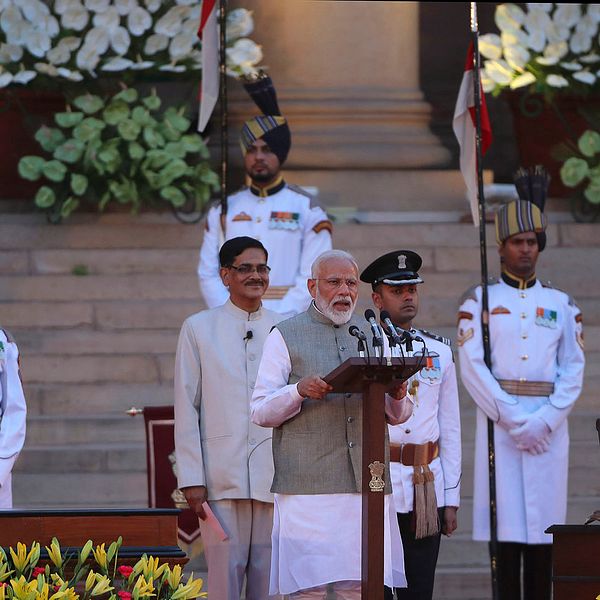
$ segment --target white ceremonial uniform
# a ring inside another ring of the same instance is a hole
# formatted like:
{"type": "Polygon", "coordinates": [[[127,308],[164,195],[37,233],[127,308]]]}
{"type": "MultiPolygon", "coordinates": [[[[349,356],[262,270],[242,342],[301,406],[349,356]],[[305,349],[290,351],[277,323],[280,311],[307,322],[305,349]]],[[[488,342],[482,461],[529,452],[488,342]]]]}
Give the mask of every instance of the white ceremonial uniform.
{"type": "Polygon", "coordinates": [[[581,390],[584,367],[581,314],[565,292],[543,286],[538,280],[532,287],[518,289],[501,280],[489,286],[489,319],[492,369],[490,373],[484,362],[480,319],[481,311],[481,288],[477,287],[467,294],[460,308],[458,338],[461,376],[463,383],[478,406],[474,479],[473,537],[477,540],[489,540],[489,513],[487,416],[494,421],[496,468],[498,541],[532,544],[550,544],[553,536],[543,533],[549,525],[564,523],[566,512],[569,441],[567,418],[581,390]],[[540,416],[550,428],[549,450],[539,456],[519,450],[509,432],[522,415],[532,413],[540,416]],[[500,387],[499,379],[535,386],[534,382],[554,383],[554,392],[538,396],[509,394],[500,387]]]}
{"type": "MultiPolygon", "coordinates": [[[[440,356],[433,359],[432,367],[423,369],[409,380],[408,384],[413,400],[413,411],[408,420],[399,425],[388,425],[390,444],[423,444],[430,442],[439,441],[439,457],[435,458],[429,465],[434,477],[437,502],[439,507],[448,506],[459,507],[460,499],[461,459],[461,437],[459,403],[455,365],[451,348],[446,344],[430,337],[422,331],[415,331],[425,340],[428,350],[436,353],[440,356]]],[[[413,510],[414,496],[413,467],[403,465],[398,462],[390,462],[390,468],[395,506],[398,513],[407,513],[413,510]]],[[[399,354],[398,348],[393,348],[393,355],[399,354]]]]}
{"type": "Polygon", "coordinates": [[[313,204],[312,197],[299,188],[282,183],[282,189],[265,197],[259,197],[246,187],[229,197],[225,237],[222,231],[220,219],[221,206],[214,206],[208,213],[198,268],[200,289],[209,308],[223,304],[228,297],[228,293],[219,276],[219,250],[224,241],[240,236],[248,236],[259,240],[269,253],[268,263],[271,268],[269,288],[263,298],[264,306],[281,314],[292,315],[307,309],[311,299],[306,286],[314,260],[323,252],[331,249],[331,224],[323,210],[313,204]]]}
{"type": "Polygon", "coordinates": [[[27,409],[19,372],[18,358],[19,352],[16,344],[10,341],[5,332],[0,329],[0,509],[12,509],[12,488],[11,473],[15,462],[23,446],[26,432],[26,417],[27,409]]]}
{"type": "MultiPolygon", "coordinates": [[[[339,494],[276,494],[274,514],[270,593],[289,594],[334,582],[361,580],[361,543],[362,495],[357,493],[339,494]],[[339,525],[343,517],[343,526],[339,525]]],[[[253,396],[251,413],[253,421],[275,428],[299,413],[302,408],[303,397],[297,392],[297,384],[287,385],[292,368],[288,350],[280,331],[275,328],[267,338],[253,396]]],[[[389,587],[406,587],[402,545],[394,507],[387,495],[385,501],[384,546],[384,582],[389,587]]],[[[386,415],[388,422],[397,423],[405,420],[411,409],[403,403],[400,407],[386,395],[386,415]]]]}
{"type": "Polygon", "coordinates": [[[192,315],[183,324],[178,343],[175,367],[175,444],[178,482],[179,487],[206,486],[210,506],[229,537],[225,542],[216,536],[207,522],[199,521],[208,565],[208,589],[212,596],[225,600],[239,600],[245,572],[247,576],[246,598],[253,600],[266,600],[271,552],[270,541],[273,510],[273,496],[270,490],[273,477],[273,463],[271,445],[272,430],[254,425],[250,420],[250,401],[264,341],[272,326],[280,321],[281,315],[262,308],[254,313],[247,313],[228,300],[224,305],[192,315]]]}

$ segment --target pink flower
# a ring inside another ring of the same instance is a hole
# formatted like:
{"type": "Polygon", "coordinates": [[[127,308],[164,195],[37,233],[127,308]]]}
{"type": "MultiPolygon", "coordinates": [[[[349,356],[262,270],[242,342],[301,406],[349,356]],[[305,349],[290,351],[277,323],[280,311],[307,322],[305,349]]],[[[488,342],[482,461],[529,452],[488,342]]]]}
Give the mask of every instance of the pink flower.
{"type": "Polygon", "coordinates": [[[118,568],[118,570],[119,574],[125,578],[129,577],[129,576],[133,571],[133,567],[127,565],[123,565],[118,568]]]}

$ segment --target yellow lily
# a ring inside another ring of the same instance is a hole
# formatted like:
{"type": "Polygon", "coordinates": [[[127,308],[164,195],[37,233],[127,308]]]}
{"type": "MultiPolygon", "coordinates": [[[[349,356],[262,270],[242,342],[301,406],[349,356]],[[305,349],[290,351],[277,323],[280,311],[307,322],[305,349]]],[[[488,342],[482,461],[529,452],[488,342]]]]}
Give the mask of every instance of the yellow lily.
{"type": "Polygon", "coordinates": [[[154,592],[155,590],[152,576],[147,581],[144,576],[140,575],[136,581],[132,593],[133,596],[137,598],[155,596],[154,592]]]}
{"type": "Polygon", "coordinates": [[[176,591],[172,595],[170,600],[190,600],[199,597],[207,597],[206,592],[202,592],[203,580],[200,578],[193,580],[193,574],[191,574],[186,584],[184,585],[180,585],[176,591]]]}
{"type": "Polygon", "coordinates": [[[181,581],[182,575],[182,570],[181,566],[177,563],[169,572],[167,576],[167,581],[170,588],[174,590],[177,589],[181,581]]]}
{"type": "Polygon", "coordinates": [[[91,596],[96,596],[104,594],[114,589],[111,585],[110,579],[105,575],[99,575],[99,573],[96,577],[96,584],[91,592],[91,596]]]}
{"type": "Polygon", "coordinates": [[[51,596],[50,596],[49,600],[78,600],[79,596],[73,588],[67,588],[64,590],[60,590],[51,596]]]}
{"type": "Polygon", "coordinates": [[[34,600],[37,592],[37,579],[30,582],[27,582],[22,574],[18,579],[12,579],[10,583],[13,590],[13,597],[19,600],[34,600]]]}
{"type": "Polygon", "coordinates": [[[90,570],[86,579],[85,586],[85,591],[88,592],[91,590],[94,585],[96,581],[96,573],[92,570],[90,570]]]}
{"type": "Polygon", "coordinates": [[[15,552],[12,547],[9,548],[13,563],[17,572],[22,573],[28,565],[34,566],[37,562],[39,558],[40,546],[38,542],[33,542],[29,553],[27,553],[27,546],[19,541],[17,544],[17,551],[15,552]]]}
{"type": "Polygon", "coordinates": [[[106,571],[108,567],[108,563],[107,554],[105,548],[105,543],[100,544],[102,545],[97,546],[95,550],[93,550],[93,554],[96,562],[102,569],[106,571]]]}
{"type": "Polygon", "coordinates": [[[5,600],[5,585],[0,585],[0,600],[5,600]]]}
{"type": "Polygon", "coordinates": [[[50,576],[52,583],[56,586],[63,587],[61,586],[65,585],[69,583],[68,579],[66,582],[59,574],[53,573],[51,573],[50,576]]]}
{"type": "Polygon", "coordinates": [[[81,564],[85,562],[93,546],[93,542],[92,540],[88,540],[82,548],[80,553],[78,562],[81,564]]]}
{"type": "Polygon", "coordinates": [[[56,537],[54,537],[51,542],[50,547],[46,546],[44,547],[48,553],[50,559],[57,568],[62,568],[63,563],[63,559],[61,551],[60,545],[56,537]]]}

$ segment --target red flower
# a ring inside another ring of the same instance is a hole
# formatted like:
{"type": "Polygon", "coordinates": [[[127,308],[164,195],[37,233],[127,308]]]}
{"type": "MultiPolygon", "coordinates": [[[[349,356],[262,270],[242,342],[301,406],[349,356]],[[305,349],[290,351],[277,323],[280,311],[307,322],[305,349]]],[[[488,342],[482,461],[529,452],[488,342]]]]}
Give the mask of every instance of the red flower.
{"type": "Polygon", "coordinates": [[[35,567],[32,572],[32,578],[36,578],[37,576],[41,574],[45,574],[45,568],[41,567],[35,567]]]}
{"type": "Polygon", "coordinates": [[[58,585],[54,585],[53,588],[55,592],[58,592],[60,590],[60,586],[58,585]]]}
{"type": "Polygon", "coordinates": [[[118,594],[121,600],[131,600],[132,596],[133,595],[129,592],[125,591],[119,591],[118,594]]]}
{"type": "Polygon", "coordinates": [[[0,587],[6,587],[7,585],[7,583],[5,582],[0,582],[0,587]]]}
{"type": "Polygon", "coordinates": [[[118,570],[119,574],[125,578],[129,577],[129,576],[133,571],[133,567],[127,565],[123,565],[118,568],[118,570]]]}

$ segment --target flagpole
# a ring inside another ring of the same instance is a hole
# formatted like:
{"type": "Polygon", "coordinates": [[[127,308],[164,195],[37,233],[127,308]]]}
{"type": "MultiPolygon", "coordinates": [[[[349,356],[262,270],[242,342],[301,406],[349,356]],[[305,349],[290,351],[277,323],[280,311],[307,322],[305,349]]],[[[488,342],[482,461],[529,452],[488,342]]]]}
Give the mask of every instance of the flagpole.
{"type": "MultiPolygon", "coordinates": [[[[488,280],[484,189],[483,180],[482,151],[481,102],[480,69],[480,57],[478,41],[478,20],[476,2],[471,2],[471,32],[473,47],[473,75],[475,114],[477,176],[478,186],[478,206],[481,272],[482,302],[481,320],[484,360],[487,367],[491,370],[491,351],[490,344],[489,321],[488,280]]],[[[488,446],[489,487],[490,529],[490,542],[489,546],[491,567],[492,593],[493,600],[499,600],[497,569],[498,545],[497,528],[496,483],[494,425],[492,420],[487,418],[488,446]]]]}
{"type": "Polygon", "coordinates": [[[226,0],[219,0],[219,58],[220,90],[219,94],[220,100],[220,144],[221,166],[220,202],[221,208],[221,226],[223,235],[225,235],[225,226],[228,207],[227,182],[228,168],[228,113],[227,90],[226,46],[226,0]]]}

